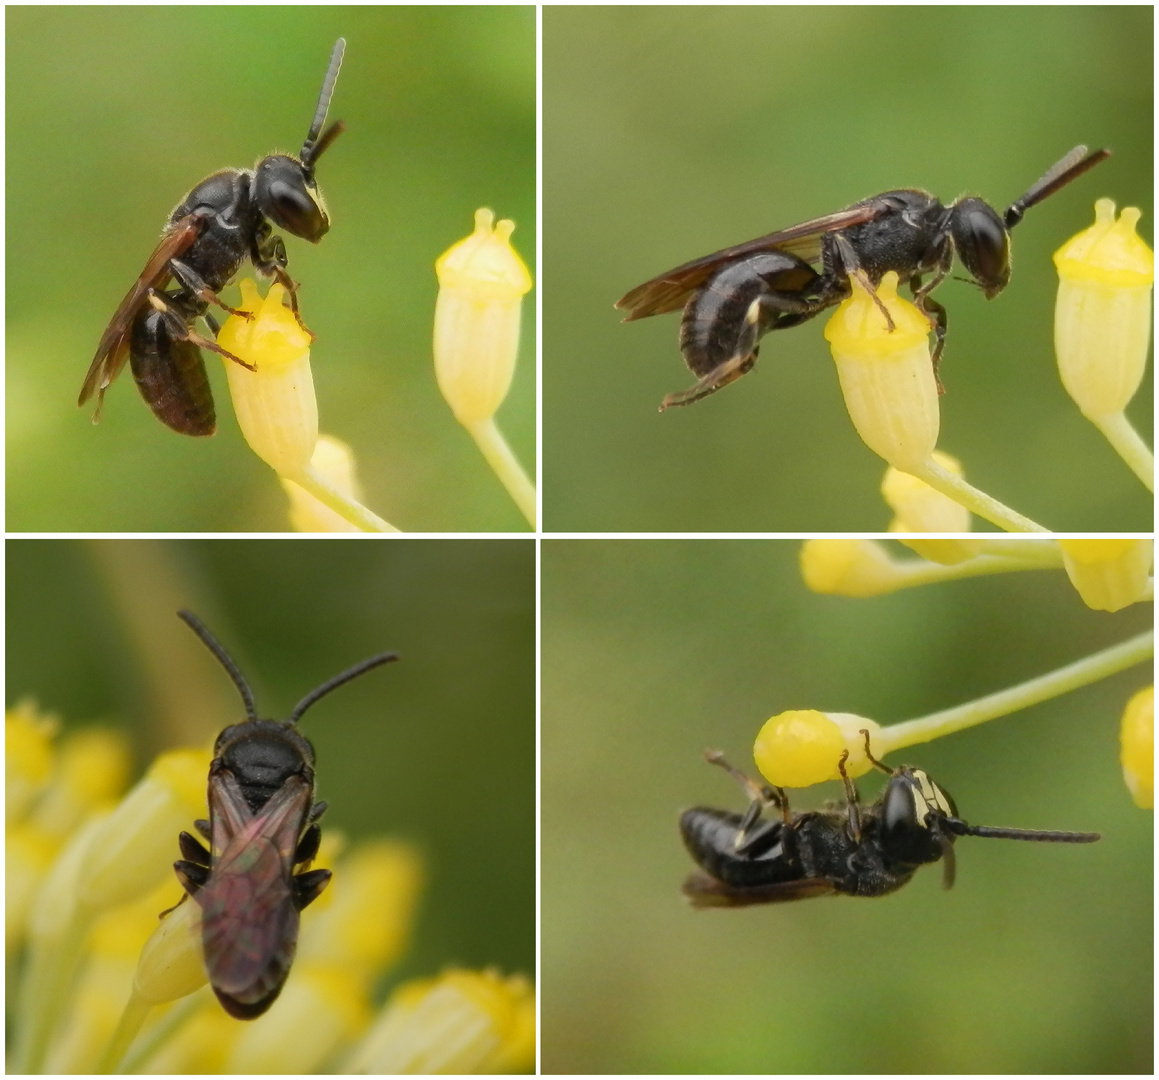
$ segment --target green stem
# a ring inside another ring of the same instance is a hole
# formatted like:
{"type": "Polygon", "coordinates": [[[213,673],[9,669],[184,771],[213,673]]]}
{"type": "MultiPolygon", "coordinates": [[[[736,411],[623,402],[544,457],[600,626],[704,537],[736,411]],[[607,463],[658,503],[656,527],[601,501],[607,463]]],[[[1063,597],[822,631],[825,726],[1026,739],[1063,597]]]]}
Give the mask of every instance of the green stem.
{"type": "Polygon", "coordinates": [[[18,1018],[12,1072],[34,1074],[42,1071],[51,1038],[70,1000],[69,992],[84,953],[83,947],[92,923],[91,913],[73,909],[67,925],[57,940],[33,942],[26,969],[21,981],[17,1010],[18,1018]]]}
{"type": "Polygon", "coordinates": [[[1018,532],[1048,532],[1045,528],[1004,505],[955,475],[932,459],[928,459],[924,464],[915,470],[912,474],[978,516],[1007,531],[1018,532]]]}
{"type": "Polygon", "coordinates": [[[148,1017],[152,1006],[137,996],[135,992],[130,997],[123,1010],[117,1026],[96,1068],[96,1073],[107,1074],[114,1072],[148,1017]]]}
{"type": "Polygon", "coordinates": [[[1112,415],[1089,418],[1102,433],[1114,449],[1150,492],[1154,490],[1154,455],[1127,419],[1124,413],[1120,412],[1112,415]]]}
{"type": "Polygon", "coordinates": [[[536,527],[536,489],[491,417],[481,421],[467,425],[467,429],[475,440],[485,458],[533,529],[536,527]]]}
{"type": "Polygon", "coordinates": [[[1152,658],[1154,650],[1154,631],[1149,631],[1052,672],[1007,689],[946,710],[883,728],[880,738],[890,751],[918,744],[986,722],[1090,684],[1152,658]]]}
{"type": "Polygon", "coordinates": [[[313,466],[307,465],[301,473],[283,478],[298,485],[334,512],[364,532],[399,532],[400,530],[333,486],[316,471],[313,466]]]}

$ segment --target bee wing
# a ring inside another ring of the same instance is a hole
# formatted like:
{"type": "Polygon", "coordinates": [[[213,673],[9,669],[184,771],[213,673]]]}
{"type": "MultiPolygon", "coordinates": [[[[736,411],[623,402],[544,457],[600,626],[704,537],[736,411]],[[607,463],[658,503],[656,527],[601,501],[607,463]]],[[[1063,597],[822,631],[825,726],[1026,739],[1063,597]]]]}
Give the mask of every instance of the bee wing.
{"type": "Polygon", "coordinates": [[[311,786],[300,777],[290,777],[255,815],[250,810],[240,786],[231,774],[225,774],[210,786],[214,858],[209,880],[194,896],[202,908],[202,934],[207,970],[215,990],[246,1005],[262,1002],[280,989],[295,954],[299,914],[292,897],[293,858],[311,802],[311,786]]]}
{"type": "Polygon", "coordinates": [[[703,873],[694,873],[686,879],[682,890],[696,908],[719,907],[738,907],[791,901],[838,893],[832,881],[824,878],[808,878],[759,886],[730,886],[703,873]]]}
{"type": "Polygon", "coordinates": [[[804,222],[789,228],[714,253],[681,265],[631,290],[616,303],[615,307],[628,312],[624,322],[681,309],[695,291],[712,273],[725,264],[747,256],[775,249],[789,252],[810,263],[820,263],[821,237],[826,233],[872,221],[888,208],[888,204],[875,197],[841,211],[804,222]]]}
{"type": "Polygon", "coordinates": [[[103,393],[121,371],[128,356],[130,330],[134,319],[144,301],[149,289],[162,287],[171,275],[168,269],[169,261],[187,251],[200,234],[206,222],[205,218],[191,214],[181,219],[165,230],[159,243],[142,272],[122,301],[104,333],[87,374],[77,403],[82,406],[94,393],[98,394],[98,418],[103,393]]]}

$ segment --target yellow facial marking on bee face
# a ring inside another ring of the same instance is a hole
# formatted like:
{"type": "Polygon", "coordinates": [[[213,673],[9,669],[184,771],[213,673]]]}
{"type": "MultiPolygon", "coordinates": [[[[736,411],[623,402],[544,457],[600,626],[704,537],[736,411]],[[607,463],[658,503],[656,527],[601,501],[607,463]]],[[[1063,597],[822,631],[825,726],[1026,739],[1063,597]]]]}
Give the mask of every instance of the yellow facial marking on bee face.
{"type": "Polygon", "coordinates": [[[913,776],[918,787],[914,788],[914,798],[919,820],[924,820],[925,814],[930,811],[938,812],[953,817],[953,811],[944,793],[930,778],[924,771],[914,769],[913,776]],[[920,788],[920,798],[924,801],[924,806],[919,801],[918,789],[920,788]]]}

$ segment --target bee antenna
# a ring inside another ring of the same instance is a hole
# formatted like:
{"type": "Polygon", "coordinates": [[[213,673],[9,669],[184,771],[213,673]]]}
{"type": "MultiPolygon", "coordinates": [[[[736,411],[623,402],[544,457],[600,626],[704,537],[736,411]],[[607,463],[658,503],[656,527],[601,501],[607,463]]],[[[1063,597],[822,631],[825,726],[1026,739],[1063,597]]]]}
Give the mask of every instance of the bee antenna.
{"type": "Polygon", "coordinates": [[[300,155],[300,159],[307,170],[311,170],[318,157],[343,130],[343,125],[341,121],[334,122],[320,138],[342,62],[346,43],[344,38],[339,38],[333,47],[328,68],[323,82],[314,117],[300,155]]]}
{"type": "Polygon", "coordinates": [[[1095,833],[1014,829],[1008,828],[980,826],[971,826],[959,819],[946,817],[942,821],[942,827],[957,835],[968,835],[982,837],[1028,841],[1070,843],[1092,843],[1101,839],[1101,834],[1095,833]]]}
{"type": "Polygon", "coordinates": [[[178,617],[190,627],[215,656],[229,674],[239,691],[244,703],[248,720],[258,720],[253,693],[237,665],[222,646],[198,618],[188,611],[183,609],[177,612],[178,617]]]}
{"type": "Polygon", "coordinates": [[[325,695],[364,673],[383,664],[399,659],[398,653],[389,652],[377,655],[365,660],[344,672],[334,677],[311,692],[298,703],[288,719],[288,723],[296,723],[305,711],[325,695]]]}

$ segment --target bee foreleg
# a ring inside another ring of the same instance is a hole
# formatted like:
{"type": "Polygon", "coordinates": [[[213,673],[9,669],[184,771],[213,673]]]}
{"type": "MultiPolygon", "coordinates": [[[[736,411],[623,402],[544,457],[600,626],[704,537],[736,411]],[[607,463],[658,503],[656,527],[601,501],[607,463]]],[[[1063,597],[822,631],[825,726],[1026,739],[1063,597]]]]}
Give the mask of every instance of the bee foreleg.
{"type": "Polygon", "coordinates": [[[233,315],[245,318],[248,321],[253,321],[256,317],[253,313],[243,310],[234,308],[224,303],[217,294],[211,289],[200,275],[188,265],[176,259],[171,259],[168,265],[177,279],[200,300],[207,304],[214,304],[233,315]]]}

